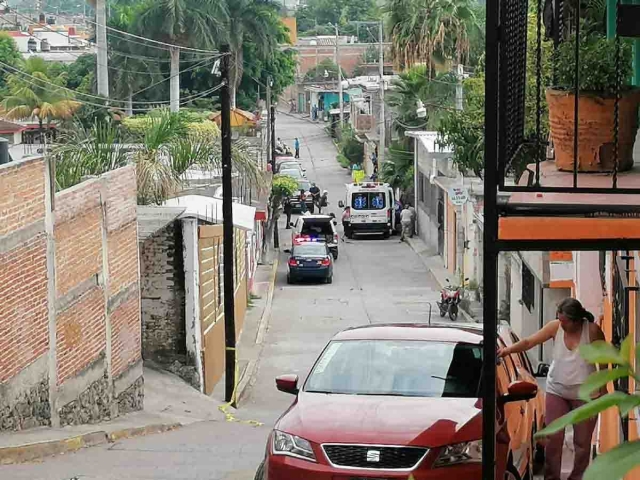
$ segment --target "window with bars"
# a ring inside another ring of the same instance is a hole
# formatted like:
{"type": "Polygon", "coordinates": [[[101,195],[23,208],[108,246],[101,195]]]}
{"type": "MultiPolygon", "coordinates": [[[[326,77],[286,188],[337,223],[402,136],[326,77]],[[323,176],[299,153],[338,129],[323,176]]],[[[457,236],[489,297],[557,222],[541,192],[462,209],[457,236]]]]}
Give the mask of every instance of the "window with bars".
{"type": "Polygon", "coordinates": [[[532,311],[535,305],[535,278],[530,270],[524,262],[522,265],[522,301],[529,311],[530,312],[532,311]]]}

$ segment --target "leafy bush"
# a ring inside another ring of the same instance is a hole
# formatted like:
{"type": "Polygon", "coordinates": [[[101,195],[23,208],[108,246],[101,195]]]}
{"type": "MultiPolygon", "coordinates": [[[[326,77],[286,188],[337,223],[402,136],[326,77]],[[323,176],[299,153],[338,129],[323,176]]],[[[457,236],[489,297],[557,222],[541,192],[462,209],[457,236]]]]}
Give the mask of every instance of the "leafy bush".
{"type": "Polygon", "coordinates": [[[337,156],[337,160],[341,167],[349,169],[351,166],[351,165],[349,161],[343,154],[339,153],[337,156]]]}
{"type": "Polygon", "coordinates": [[[290,176],[286,175],[275,174],[273,178],[272,185],[272,190],[271,194],[273,199],[277,199],[281,200],[294,194],[298,189],[298,184],[297,180],[290,176]]]}
{"type": "MultiPolygon", "coordinates": [[[[579,51],[579,90],[585,92],[596,92],[606,95],[613,95],[616,90],[617,79],[616,64],[616,43],[614,39],[608,39],[598,33],[589,33],[581,35],[579,51]]],[[[559,45],[554,58],[557,76],[557,83],[556,88],[570,90],[574,90],[575,51],[576,41],[575,36],[559,45]]],[[[622,85],[623,90],[631,87],[630,80],[632,72],[632,47],[627,41],[621,40],[621,57],[620,62],[622,85]]]]}
{"type": "Polygon", "coordinates": [[[362,165],[364,158],[364,144],[358,141],[354,131],[348,126],[346,126],[341,130],[340,135],[341,139],[339,145],[339,154],[346,158],[349,167],[354,164],[362,165]]]}
{"type": "MultiPolygon", "coordinates": [[[[219,136],[219,130],[216,124],[208,119],[198,120],[196,116],[188,112],[187,115],[177,114],[177,121],[183,125],[190,136],[206,135],[219,136]]],[[[143,135],[146,130],[152,125],[152,118],[158,118],[153,114],[148,116],[127,117],[123,119],[122,124],[129,133],[138,136],[143,135]]]]}

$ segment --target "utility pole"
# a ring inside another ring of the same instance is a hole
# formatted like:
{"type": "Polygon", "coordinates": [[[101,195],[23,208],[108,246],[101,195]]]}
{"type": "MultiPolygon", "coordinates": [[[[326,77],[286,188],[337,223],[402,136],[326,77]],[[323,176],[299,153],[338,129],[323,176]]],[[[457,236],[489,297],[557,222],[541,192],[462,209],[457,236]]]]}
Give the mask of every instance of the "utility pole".
{"type": "Polygon", "coordinates": [[[236,380],[236,341],[234,287],[234,236],[231,149],[231,111],[229,63],[230,58],[228,45],[223,45],[220,51],[223,55],[221,63],[221,77],[222,82],[221,95],[221,136],[223,203],[223,268],[224,290],[225,354],[225,401],[230,402],[234,400],[236,380]]]}
{"type": "Polygon", "coordinates": [[[97,85],[98,95],[108,98],[109,94],[108,66],[107,49],[107,33],[106,0],[96,0],[96,24],[97,56],[97,85]]]}
{"type": "Polygon", "coordinates": [[[339,113],[340,125],[341,131],[344,126],[343,100],[343,94],[342,79],[340,63],[339,52],[339,33],[337,23],[335,26],[336,37],[335,44],[335,54],[338,73],[339,91],[339,106],[340,111],[339,113]]]}
{"type": "Polygon", "coordinates": [[[272,137],[271,132],[272,125],[271,118],[271,79],[270,75],[267,79],[266,92],[266,99],[267,121],[267,163],[272,165],[272,150],[271,141],[272,137]]]}
{"type": "Polygon", "coordinates": [[[378,154],[378,163],[379,169],[382,167],[385,160],[386,140],[385,100],[384,83],[384,56],[383,33],[383,22],[379,21],[379,69],[380,81],[379,85],[380,103],[380,139],[379,144],[380,146],[378,154]]]}
{"type": "Polygon", "coordinates": [[[276,162],[276,147],[275,124],[275,119],[276,107],[272,103],[271,108],[271,150],[272,166],[272,170],[275,174],[276,162]]]}
{"type": "Polygon", "coordinates": [[[463,64],[457,64],[457,68],[456,99],[456,110],[463,110],[463,86],[464,68],[463,64]]]}

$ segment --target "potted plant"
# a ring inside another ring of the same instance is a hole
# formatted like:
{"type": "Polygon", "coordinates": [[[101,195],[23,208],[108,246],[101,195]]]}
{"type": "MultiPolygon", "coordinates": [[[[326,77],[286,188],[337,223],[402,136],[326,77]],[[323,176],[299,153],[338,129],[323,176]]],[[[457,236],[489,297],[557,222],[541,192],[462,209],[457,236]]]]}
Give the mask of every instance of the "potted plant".
{"type": "MultiPolygon", "coordinates": [[[[618,171],[629,170],[633,165],[633,148],[638,128],[638,105],[640,101],[640,91],[630,85],[632,66],[631,46],[621,39],[620,52],[620,72],[616,72],[616,41],[593,31],[582,35],[580,41],[579,84],[578,143],[578,172],[608,172],[614,169],[615,161],[614,110],[618,73],[621,80],[620,91],[618,133],[618,171]]],[[[573,171],[574,166],[575,46],[575,36],[561,43],[554,55],[554,60],[557,84],[546,91],[546,97],[549,109],[550,130],[554,146],[557,170],[573,171]]]]}

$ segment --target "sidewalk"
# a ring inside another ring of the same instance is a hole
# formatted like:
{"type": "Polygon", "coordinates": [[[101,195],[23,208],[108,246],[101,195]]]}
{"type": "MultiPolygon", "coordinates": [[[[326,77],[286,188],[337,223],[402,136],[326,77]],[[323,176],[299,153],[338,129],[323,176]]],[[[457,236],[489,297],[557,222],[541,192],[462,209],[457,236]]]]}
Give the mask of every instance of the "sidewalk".
{"type": "MultiPolygon", "coordinates": [[[[444,267],[442,259],[438,254],[427,246],[417,235],[411,238],[407,238],[407,242],[410,246],[420,258],[429,271],[433,276],[442,289],[447,284],[446,280],[452,276],[450,272],[444,267]]],[[[460,312],[466,322],[473,323],[483,323],[482,306],[481,302],[471,301],[468,307],[464,308],[460,307],[460,312]]]]}
{"type": "MultiPolygon", "coordinates": [[[[40,428],[17,432],[0,433],[0,465],[34,461],[48,456],[72,452],[83,448],[117,442],[119,440],[168,431],[197,422],[225,422],[225,413],[220,410],[224,395],[224,378],[220,381],[212,397],[201,394],[179,377],[165,370],[157,369],[151,362],[145,362],[144,373],[145,389],[144,410],[121,416],[111,421],[90,425],[82,425],[59,428],[40,428]]],[[[277,265],[259,265],[254,282],[254,291],[258,297],[252,297],[238,346],[238,370],[240,374],[235,398],[240,399],[254,377],[269,316],[277,265]]]]}
{"type": "MultiPolygon", "coordinates": [[[[234,407],[238,408],[241,404],[245,394],[254,381],[263,344],[264,336],[269,322],[278,262],[277,255],[273,265],[259,265],[256,271],[253,287],[254,295],[247,311],[243,328],[236,346],[238,375],[236,387],[234,407]]],[[[225,381],[224,376],[216,386],[211,396],[218,403],[224,403],[225,391],[225,381]]]]}
{"type": "Polygon", "coordinates": [[[145,389],[144,410],[121,416],[111,421],[90,425],[82,425],[59,428],[40,428],[0,434],[0,465],[32,461],[46,456],[71,452],[82,448],[115,442],[119,440],[172,430],[184,425],[202,421],[222,421],[223,417],[218,409],[218,402],[200,393],[174,374],[145,366],[144,371],[145,389]]]}

